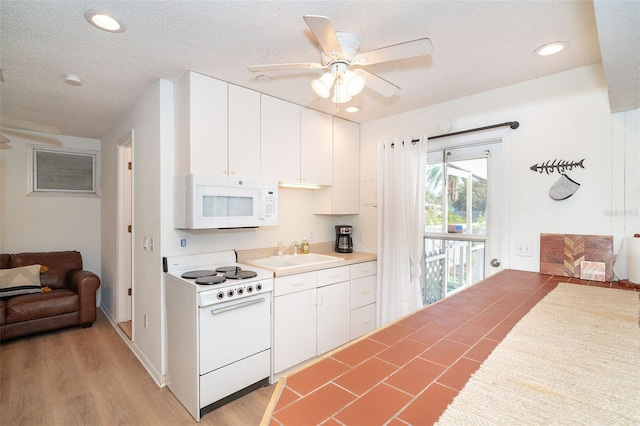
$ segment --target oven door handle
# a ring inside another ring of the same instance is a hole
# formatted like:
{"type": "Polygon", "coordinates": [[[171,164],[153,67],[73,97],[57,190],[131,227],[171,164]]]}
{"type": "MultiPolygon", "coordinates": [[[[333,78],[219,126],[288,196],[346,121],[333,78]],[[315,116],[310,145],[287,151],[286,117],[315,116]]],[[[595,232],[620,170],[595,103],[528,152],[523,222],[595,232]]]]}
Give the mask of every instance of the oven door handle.
{"type": "Polygon", "coordinates": [[[236,304],[216,309],[213,309],[210,311],[212,315],[214,315],[222,313],[229,311],[246,307],[252,305],[260,303],[265,302],[266,299],[263,297],[259,299],[255,299],[241,303],[236,304]]]}

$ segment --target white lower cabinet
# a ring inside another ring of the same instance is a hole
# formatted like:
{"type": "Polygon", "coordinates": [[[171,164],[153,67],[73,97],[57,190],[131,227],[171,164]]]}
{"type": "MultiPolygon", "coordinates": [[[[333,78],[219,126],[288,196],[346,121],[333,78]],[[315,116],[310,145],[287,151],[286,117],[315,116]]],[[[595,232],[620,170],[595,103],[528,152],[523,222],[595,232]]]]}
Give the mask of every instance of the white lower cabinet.
{"type": "Polygon", "coordinates": [[[317,346],[317,355],[323,354],[342,345],[350,340],[350,333],[349,326],[350,322],[349,281],[346,281],[326,286],[317,289],[317,346]]]}
{"type": "Polygon", "coordinates": [[[316,289],[311,289],[281,296],[276,296],[274,302],[274,318],[273,367],[273,372],[280,372],[299,363],[316,356],[316,322],[315,301],[316,289]]]}
{"type": "Polygon", "coordinates": [[[377,261],[372,261],[351,265],[350,276],[351,274],[350,299],[350,339],[355,339],[374,330],[376,326],[377,269],[377,261]]]}
{"type": "Polygon", "coordinates": [[[375,329],[376,270],[375,261],[354,265],[323,269],[317,271],[275,278],[274,287],[273,371],[276,375],[305,361],[332,350],[355,338],[375,329]]]}
{"type": "Polygon", "coordinates": [[[352,340],[364,335],[376,329],[376,304],[373,303],[362,307],[351,310],[350,315],[350,337],[352,340]]]}

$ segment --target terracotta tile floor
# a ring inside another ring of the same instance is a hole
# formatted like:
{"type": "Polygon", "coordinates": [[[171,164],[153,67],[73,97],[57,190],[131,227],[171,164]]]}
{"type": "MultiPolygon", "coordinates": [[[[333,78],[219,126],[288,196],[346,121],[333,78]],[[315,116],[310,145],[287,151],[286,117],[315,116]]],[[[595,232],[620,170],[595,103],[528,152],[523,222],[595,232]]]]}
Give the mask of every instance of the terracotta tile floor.
{"type": "Polygon", "coordinates": [[[332,425],[429,425],[435,422],[481,364],[521,318],[560,282],[621,288],[615,284],[586,281],[522,271],[506,270],[442,301],[427,307],[325,357],[286,378],[271,415],[269,426],[332,425]]]}

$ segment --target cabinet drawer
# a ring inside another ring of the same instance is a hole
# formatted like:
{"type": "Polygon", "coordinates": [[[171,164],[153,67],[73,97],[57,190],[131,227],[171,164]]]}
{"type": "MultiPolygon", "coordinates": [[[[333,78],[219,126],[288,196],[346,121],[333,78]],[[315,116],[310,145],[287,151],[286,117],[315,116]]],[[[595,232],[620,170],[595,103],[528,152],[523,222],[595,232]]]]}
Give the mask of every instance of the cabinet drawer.
{"type": "Polygon", "coordinates": [[[351,280],[351,290],[350,295],[351,305],[351,309],[355,309],[360,307],[366,305],[376,302],[377,276],[373,274],[372,276],[368,276],[351,280]]]}
{"type": "Polygon", "coordinates": [[[350,268],[351,268],[350,273],[351,279],[358,278],[371,275],[375,275],[377,272],[377,261],[372,261],[368,262],[365,262],[351,265],[350,268]]]}
{"type": "Polygon", "coordinates": [[[316,272],[309,272],[305,273],[281,277],[276,277],[274,280],[274,296],[278,296],[296,292],[314,288],[316,287],[316,272]]]}
{"type": "Polygon", "coordinates": [[[355,339],[376,329],[376,304],[374,303],[351,311],[351,340],[355,339]]]}
{"type": "Polygon", "coordinates": [[[349,273],[350,273],[349,266],[343,266],[341,267],[318,270],[317,273],[317,286],[319,287],[340,282],[344,281],[348,281],[350,276],[349,273]]]}

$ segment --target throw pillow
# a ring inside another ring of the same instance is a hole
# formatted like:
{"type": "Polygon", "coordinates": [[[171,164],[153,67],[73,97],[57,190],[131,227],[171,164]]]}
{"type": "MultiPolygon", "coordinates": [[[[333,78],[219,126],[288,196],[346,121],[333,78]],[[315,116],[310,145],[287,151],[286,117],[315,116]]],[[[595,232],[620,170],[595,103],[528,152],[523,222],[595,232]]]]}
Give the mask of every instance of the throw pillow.
{"type": "Polygon", "coordinates": [[[41,292],[40,275],[40,264],[26,266],[8,269],[0,269],[0,298],[7,298],[24,294],[38,293],[41,292]]]}

